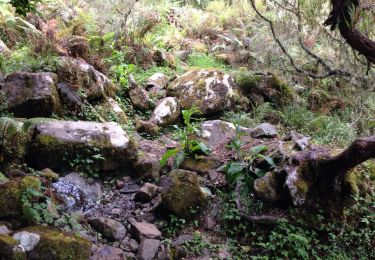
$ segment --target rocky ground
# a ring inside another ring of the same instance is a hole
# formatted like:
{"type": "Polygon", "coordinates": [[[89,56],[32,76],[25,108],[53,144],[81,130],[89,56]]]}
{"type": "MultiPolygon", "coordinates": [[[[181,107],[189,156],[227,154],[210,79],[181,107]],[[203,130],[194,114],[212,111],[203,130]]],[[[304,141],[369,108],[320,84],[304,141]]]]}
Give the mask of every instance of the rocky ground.
{"type": "MultiPolygon", "coordinates": [[[[291,87],[272,72],[254,72],[243,68],[230,71],[225,69],[189,67],[184,61],[203,45],[224,62],[237,67],[248,62],[249,37],[238,38],[222,28],[208,43],[205,38],[185,39],[180,50],[174,52],[152,51],[151,62],[158,70],[140,83],[131,75],[126,75],[126,89],[118,78],[111,79],[89,49],[89,41],[80,35],[72,36],[63,43],[55,41],[56,67],[48,71],[20,71],[4,75],[0,72],[0,108],[4,108],[4,117],[0,118],[1,139],[0,164],[0,259],[161,259],[239,259],[265,252],[248,246],[256,238],[245,235],[248,222],[256,229],[271,230],[277,221],[288,219],[291,207],[307,204],[317,181],[304,162],[306,157],[328,158],[342,151],[317,145],[308,137],[280,126],[276,113],[268,112],[266,121],[250,128],[223,120],[223,114],[228,112],[249,111],[266,102],[277,108],[299,101],[298,88],[291,87]],[[177,59],[183,69],[170,75],[162,71],[166,68],[176,69],[177,59]],[[237,181],[245,184],[251,190],[243,197],[237,181]],[[230,233],[242,247],[234,247],[227,241],[230,233]],[[224,210],[230,211],[223,217],[224,210]]],[[[374,188],[349,174],[331,192],[338,196],[370,191],[374,188]]],[[[22,28],[28,28],[29,35],[45,35],[47,23],[32,14],[24,20],[14,20],[22,28]]],[[[0,53],[7,58],[12,51],[0,39],[0,53]]],[[[328,109],[333,109],[341,105],[335,103],[328,109]]]]}

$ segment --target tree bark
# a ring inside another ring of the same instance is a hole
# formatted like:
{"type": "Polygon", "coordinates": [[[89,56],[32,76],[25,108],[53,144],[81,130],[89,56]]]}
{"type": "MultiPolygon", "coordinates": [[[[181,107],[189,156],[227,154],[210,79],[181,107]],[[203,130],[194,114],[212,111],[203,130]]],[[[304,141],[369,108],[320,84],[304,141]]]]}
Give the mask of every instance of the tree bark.
{"type": "Polygon", "coordinates": [[[353,10],[360,13],[360,0],[331,0],[332,5],[332,9],[328,18],[324,23],[324,25],[329,26],[333,30],[338,26],[341,35],[353,49],[357,51],[361,54],[365,56],[370,63],[375,63],[375,41],[368,38],[363,34],[355,28],[356,21],[355,17],[353,10]]]}

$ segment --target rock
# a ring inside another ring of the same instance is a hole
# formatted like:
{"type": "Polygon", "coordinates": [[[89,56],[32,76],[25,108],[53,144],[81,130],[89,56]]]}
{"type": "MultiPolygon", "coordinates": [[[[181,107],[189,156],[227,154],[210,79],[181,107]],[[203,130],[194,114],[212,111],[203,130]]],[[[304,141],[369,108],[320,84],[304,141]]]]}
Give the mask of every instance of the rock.
{"type": "Polygon", "coordinates": [[[117,189],[120,189],[124,188],[125,184],[125,182],[121,180],[116,180],[115,184],[117,189]]]}
{"type": "Polygon", "coordinates": [[[0,218],[19,218],[17,219],[27,220],[27,216],[24,215],[21,198],[23,193],[28,189],[33,189],[39,191],[41,186],[41,184],[38,178],[31,176],[26,176],[21,179],[9,181],[8,182],[0,183],[0,218]]]}
{"type": "Polygon", "coordinates": [[[176,61],[174,55],[170,53],[164,52],[158,50],[156,51],[155,51],[153,59],[157,65],[158,66],[164,67],[167,66],[173,69],[176,68],[176,61]]]}
{"type": "Polygon", "coordinates": [[[83,105],[83,103],[80,96],[78,92],[73,90],[67,83],[59,83],[58,85],[57,83],[57,88],[59,95],[60,98],[63,104],[71,111],[68,112],[73,112],[77,113],[82,111],[83,105]]]}
{"type": "Polygon", "coordinates": [[[158,249],[160,245],[160,241],[155,239],[143,239],[139,247],[139,249],[137,255],[137,259],[141,260],[145,260],[154,259],[158,251],[158,249]]]}
{"type": "Polygon", "coordinates": [[[0,235],[9,235],[11,232],[6,225],[0,225],[0,235]]]}
{"type": "Polygon", "coordinates": [[[173,255],[169,247],[170,246],[167,246],[163,244],[159,247],[159,251],[157,255],[157,259],[160,260],[168,260],[173,259],[172,255],[173,255]]]}
{"type": "Polygon", "coordinates": [[[167,93],[169,96],[178,97],[182,109],[189,109],[194,106],[198,107],[204,116],[215,114],[230,108],[234,105],[235,101],[238,96],[235,91],[235,86],[233,78],[228,74],[215,70],[205,70],[193,70],[186,73],[179,77],[170,84],[167,89],[167,93]]]}
{"type": "Polygon", "coordinates": [[[88,259],[91,253],[91,243],[85,239],[59,231],[55,229],[48,227],[39,226],[35,227],[29,227],[24,230],[26,231],[40,236],[40,241],[33,250],[28,253],[28,257],[31,259],[48,259],[63,260],[67,259],[86,260],[88,259]]]}
{"type": "Polygon", "coordinates": [[[258,105],[262,104],[264,102],[269,102],[276,105],[281,106],[285,105],[293,101],[294,97],[294,90],[271,73],[255,73],[243,68],[238,71],[235,76],[235,81],[244,94],[248,97],[253,104],[258,105]]]}
{"type": "Polygon", "coordinates": [[[251,135],[254,138],[273,138],[277,137],[277,132],[276,127],[268,123],[263,123],[261,124],[252,130],[251,135]]]}
{"type": "Polygon", "coordinates": [[[158,125],[152,122],[141,120],[137,120],[136,123],[135,127],[137,132],[144,133],[146,133],[150,135],[157,135],[159,131],[159,129],[158,125]]]}
{"type": "Polygon", "coordinates": [[[5,43],[0,39],[0,55],[2,55],[7,56],[11,54],[11,50],[7,47],[5,43]]]}
{"type": "Polygon", "coordinates": [[[193,236],[189,235],[181,235],[171,243],[176,257],[180,258],[184,258],[187,256],[188,252],[183,246],[184,246],[184,244],[192,240],[193,240],[193,236]]]}
{"type": "Polygon", "coordinates": [[[151,117],[150,122],[151,122],[160,126],[167,126],[174,123],[178,118],[180,115],[180,109],[179,102],[177,98],[169,97],[162,99],[156,107],[151,117]]]}
{"type": "Polygon", "coordinates": [[[158,193],[159,189],[159,187],[151,183],[145,183],[135,195],[135,201],[144,202],[150,202],[153,197],[158,193]]]}
{"type": "Polygon", "coordinates": [[[57,78],[56,74],[43,72],[37,73],[17,72],[8,76],[3,84],[0,85],[0,89],[4,92],[8,102],[8,108],[10,112],[14,113],[15,116],[28,118],[37,117],[49,117],[54,113],[58,113],[60,108],[60,99],[56,88],[57,78]]]}
{"type": "Polygon", "coordinates": [[[88,180],[84,178],[77,173],[73,172],[64,177],[60,178],[58,182],[51,184],[57,197],[60,201],[64,202],[65,206],[62,210],[70,212],[87,208],[96,204],[97,200],[102,194],[100,184],[96,183],[92,184],[88,182],[88,180]]]}
{"type": "MultiPolygon", "coordinates": [[[[225,121],[219,120],[209,120],[211,121],[206,121],[201,123],[202,138],[203,138],[208,141],[207,142],[208,147],[214,149],[224,143],[226,144],[235,137],[236,133],[236,129],[234,125],[234,124],[225,121]]],[[[250,133],[251,129],[243,127],[240,127],[240,131],[244,132],[245,133],[250,133]]]]}
{"type": "Polygon", "coordinates": [[[204,205],[207,200],[199,185],[198,177],[197,173],[185,170],[172,170],[168,175],[161,177],[160,183],[163,188],[162,197],[162,205],[165,210],[179,217],[188,217],[191,208],[196,208],[204,205]]]}
{"type": "Polygon", "coordinates": [[[129,80],[129,95],[130,99],[132,102],[133,106],[137,109],[144,110],[148,110],[152,108],[153,107],[153,103],[151,99],[149,97],[147,91],[138,85],[132,75],[130,75],[129,80]]]}
{"type": "Polygon", "coordinates": [[[134,167],[136,172],[139,177],[146,178],[150,178],[156,180],[160,177],[160,171],[161,169],[160,164],[160,160],[167,149],[165,144],[159,139],[154,141],[150,140],[142,139],[138,142],[139,148],[139,153],[136,161],[134,167]]]}
{"type": "Polygon", "coordinates": [[[298,150],[302,151],[306,149],[309,145],[309,142],[310,138],[298,133],[294,131],[291,131],[290,136],[291,142],[292,140],[295,144],[295,146],[298,150]]]}
{"type": "Polygon", "coordinates": [[[222,164],[220,160],[216,157],[213,155],[209,155],[204,158],[205,159],[200,159],[188,158],[184,160],[180,166],[181,169],[183,169],[197,172],[201,174],[209,173],[212,170],[219,168],[222,164]]]}
{"type": "Polygon", "coordinates": [[[111,215],[113,215],[118,216],[122,214],[123,210],[119,208],[115,208],[111,210],[111,215]]]}
{"type": "Polygon", "coordinates": [[[38,244],[40,240],[40,236],[36,234],[25,231],[23,231],[21,232],[15,233],[13,236],[14,239],[18,241],[21,247],[23,248],[25,252],[28,252],[34,249],[38,244]]]}
{"type": "Polygon", "coordinates": [[[156,73],[150,77],[147,81],[146,83],[147,89],[149,89],[156,88],[160,90],[166,88],[167,84],[169,80],[167,76],[162,73],[156,73]]]}
{"type": "Polygon", "coordinates": [[[131,252],[124,252],[124,254],[127,260],[136,260],[137,259],[135,254],[131,252]]]}
{"type": "Polygon", "coordinates": [[[83,96],[90,102],[104,100],[105,97],[112,97],[115,93],[117,91],[117,87],[102,73],[98,71],[91,65],[90,65],[81,59],[76,59],[69,57],[60,57],[58,64],[57,71],[59,82],[69,82],[69,87],[74,91],[78,93],[83,91],[83,96]]]}
{"type": "Polygon", "coordinates": [[[139,241],[140,241],[144,238],[154,239],[158,239],[161,237],[161,233],[155,225],[153,224],[148,223],[144,222],[133,222],[131,225],[131,232],[134,237],[139,241]]]}
{"type": "MultiPolygon", "coordinates": [[[[127,124],[128,122],[127,116],[126,114],[120,106],[120,105],[117,101],[112,98],[108,98],[104,104],[103,103],[103,107],[108,109],[114,115],[115,115],[117,120],[115,121],[121,124],[127,124]]],[[[108,114],[108,110],[103,113],[108,114]]],[[[107,120],[110,121],[114,121],[112,120],[107,120]]],[[[104,114],[103,116],[105,116],[104,114]]]]}
{"type": "Polygon", "coordinates": [[[26,260],[26,255],[25,253],[19,245],[18,241],[17,241],[13,238],[11,236],[5,235],[0,235],[0,259],[9,260],[26,260]]]}
{"type": "Polygon", "coordinates": [[[137,252],[139,248],[139,243],[134,239],[125,238],[123,242],[122,243],[126,249],[126,251],[137,252]]]}
{"type": "Polygon", "coordinates": [[[120,169],[124,167],[128,167],[131,162],[135,158],[137,151],[133,142],[119,125],[112,122],[102,123],[78,121],[77,122],[69,121],[55,121],[51,122],[37,124],[35,128],[34,139],[30,148],[29,158],[30,164],[39,169],[48,167],[54,170],[70,169],[69,160],[73,160],[78,156],[84,157],[91,156],[92,159],[99,154],[102,159],[97,159],[92,166],[99,170],[106,171],[120,169]],[[73,158],[66,158],[69,154],[73,158]]]}
{"type": "Polygon", "coordinates": [[[262,201],[271,202],[276,202],[284,200],[287,198],[287,193],[284,188],[284,185],[286,177],[285,173],[273,171],[267,173],[262,177],[255,180],[254,183],[254,190],[256,194],[262,201]]]}
{"type": "Polygon", "coordinates": [[[125,228],[124,225],[119,222],[115,220],[110,219],[101,217],[97,218],[92,218],[88,220],[89,224],[96,230],[101,233],[105,237],[108,239],[112,240],[116,240],[118,241],[123,239],[127,233],[125,228]]]}
{"type": "Polygon", "coordinates": [[[50,169],[48,168],[46,168],[42,170],[41,171],[40,177],[41,176],[49,180],[53,181],[57,181],[59,177],[59,175],[50,169]]]}
{"type": "Polygon", "coordinates": [[[146,212],[144,213],[136,216],[136,220],[139,222],[143,222],[154,223],[157,221],[157,218],[155,214],[150,212],[146,212]]]}
{"type": "Polygon", "coordinates": [[[93,254],[90,258],[90,260],[123,260],[127,259],[124,253],[121,249],[105,245],[103,245],[94,250],[93,254]]]}
{"type": "Polygon", "coordinates": [[[204,228],[207,230],[212,230],[217,226],[217,222],[214,217],[210,216],[211,215],[206,215],[204,219],[204,228]]]}

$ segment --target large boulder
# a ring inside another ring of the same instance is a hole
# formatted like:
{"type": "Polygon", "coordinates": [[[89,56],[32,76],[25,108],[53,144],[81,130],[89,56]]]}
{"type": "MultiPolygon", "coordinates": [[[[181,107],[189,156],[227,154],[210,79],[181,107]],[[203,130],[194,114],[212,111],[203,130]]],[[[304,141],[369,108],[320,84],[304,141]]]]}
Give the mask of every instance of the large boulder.
{"type": "Polygon", "coordinates": [[[169,97],[165,97],[167,98],[162,99],[156,107],[151,117],[150,122],[162,126],[167,126],[175,122],[178,118],[180,114],[180,109],[179,102],[177,98],[169,97]]]}
{"type": "Polygon", "coordinates": [[[60,105],[60,101],[58,93],[56,89],[57,78],[56,74],[43,72],[39,73],[18,72],[10,75],[6,78],[5,83],[0,85],[0,88],[4,93],[7,99],[8,107],[9,111],[18,117],[24,117],[28,118],[35,117],[47,117],[59,111],[60,105]]]}
{"type": "Polygon", "coordinates": [[[43,169],[48,167],[53,170],[70,169],[69,161],[78,157],[91,157],[94,161],[91,165],[96,169],[105,171],[116,170],[128,167],[133,160],[135,159],[137,152],[134,142],[128,136],[118,124],[112,122],[102,123],[78,121],[77,122],[69,121],[52,121],[52,122],[37,124],[35,127],[34,139],[30,148],[29,161],[37,168],[43,169]]]}
{"type": "Polygon", "coordinates": [[[24,216],[22,199],[22,195],[29,189],[33,189],[39,191],[41,184],[38,178],[31,176],[26,176],[21,179],[10,181],[0,183],[0,218],[14,218],[23,219],[28,217],[24,216]]]}
{"type": "Polygon", "coordinates": [[[102,101],[106,97],[110,97],[114,95],[117,89],[117,87],[113,84],[111,80],[107,78],[104,74],[98,71],[91,65],[90,65],[81,59],[76,59],[68,57],[61,57],[58,63],[57,71],[59,80],[59,82],[66,82],[72,90],[78,93],[81,92],[82,96],[90,102],[95,101],[102,101]]]}
{"type": "Polygon", "coordinates": [[[179,217],[185,217],[189,216],[191,208],[196,208],[204,205],[207,200],[206,196],[200,187],[197,173],[190,171],[177,169],[172,171],[168,175],[161,177],[160,185],[163,189],[162,194],[162,204],[165,210],[179,217]]]}
{"type": "Polygon", "coordinates": [[[168,86],[167,91],[168,96],[173,96],[178,98],[182,109],[189,109],[194,106],[198,107],[204,115],[211,115],[223,111],[232,107],[235,103],[236,99],[238,99],[235,88],[234,80],[230,75],[220,71],[204,69],[193,70],[186,73],[177,78],[168,86]]]}

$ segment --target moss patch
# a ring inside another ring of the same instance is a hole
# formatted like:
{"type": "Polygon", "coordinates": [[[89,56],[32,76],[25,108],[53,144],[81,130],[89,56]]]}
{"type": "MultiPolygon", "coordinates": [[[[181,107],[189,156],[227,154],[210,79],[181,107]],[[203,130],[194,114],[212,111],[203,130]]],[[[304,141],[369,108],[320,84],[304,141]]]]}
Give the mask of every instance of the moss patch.
{"type": "Polygon", "coordinates": [[[0,184],[0,217],[10,217],[23,218],[22,204],[21,199],[22,193],[26,191],[27,188],[32,188],[36,190],[40,190],[41,184],[38,178],[31,176],[26,176],[19,180],[11,181],[0,184]]]}
{"type": "Polygon", "coordinates": [[[34,259],[39,259],[70,260],[85,260],[89,259],[91,251],[91,243],[88,241],[80,237],[61,232],[55,229],[47,227],[38,226],[26,228],[26,231],[40,235],[40,243],[36,246],[32,252],[34,259]]]}
{"type": "Polygon", "coordinates": [[[26,256],[22,249],[18,247],[18,242],[10,236],[6,235],[0,235],[0,259],[13,260],[22,260],[26,259],[26,256]]]}

